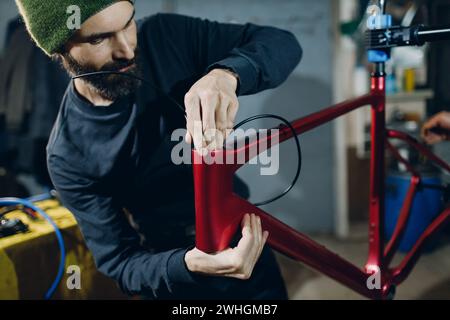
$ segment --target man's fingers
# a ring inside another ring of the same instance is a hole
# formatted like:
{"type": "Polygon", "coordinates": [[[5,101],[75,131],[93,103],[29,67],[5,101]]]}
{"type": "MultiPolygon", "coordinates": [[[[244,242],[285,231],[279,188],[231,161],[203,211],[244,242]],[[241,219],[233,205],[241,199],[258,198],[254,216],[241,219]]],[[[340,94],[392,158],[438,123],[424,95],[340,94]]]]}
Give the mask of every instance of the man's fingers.
{"type": "Polygon", "coordinates": [[[428,145],[429,144],[435,144],[440,142],[444,140],[445,140],[445,138],[440,136],[440,135],[433,134],[429,134],[425,137],[424,138],[428,145]]]}
{"type": "Polygon", "coordinates": [[[208,106],[203,112],[203,123],[205,131],[204,133],[204,137],[208,146],[208,149],[213,150],[222,149],[226,135],[226,111],[227,105],[223,104],[228,104],[227,100],[223,100],[219,99],[219,95],[215,95],[217,96],[207,98],[207,102],[208,106]]]}
{"type": "Polygon", "coordinates": [[[192,144],[192,137],[188,131],[185,136],[185,140],[187,144],[192,144]]]}
{"type": "Polygon", "coordinates": [[[248,257],[249,254],[252,248],[254,242],[254,238],[252,228],[252,224],[251,217],[249,214],[245,214],[241,225],[242,227],[242,237],[238,243],[236,250],[238,253],[243,255],[243,257],[248,257]]]}
{"type": "Polygon", "coordinates": [[[222,131],[214,129],[207,129],[207,130],[204,135],[211,138],[205,139],[208,150],[214,150],[221,149],[223,146],[224,136],[222,131]]]}
{"type": "Polygon", "coordinates": [[[440,114],[438,114],[432,117],[424,124],[423,128],[424,130],[428,130],[432,128],[437,126],[439,124],[440,118],[440,114]]]}
{"type": "MultiPolygon", "coordinates": [[[[201,100],[201,105],[203,125],[203,131],[205,131],[209,129],[216,129],[215,111],[219,102],[218,96],[214,94],[210,94],[201,100]]],[[[211,137],[205,137],[207,141],[212,141],[211,137]]]]}
{"type": "Polygon", "coordinates": [[[229,107],[230,103],[229,99],[227,98],[222,98],[220,102],[220,106],[216,110],[216,128],[222,133],[222,137],[221,142],[219,139],[218,142],[220,147],[223,146],[223,142],[227,137],[227,125],[228,121],[227,116],[227,111],[229,107]]]}
{"type": "Polygon", "coordinates": [[[264,231],[262,234],[261,243],[260,243],[256,257],[255,264],[256,264],[259,259],[261,255],[268,238],[269,234],[269,232],[268,231],[264,231]]]}
{"type": "MultiPolygon", "coordinates": [[[[239,106],[239,102],[237,98],[234,100],[232,100],[227,110],[227,129],[233,129],[236,117],[238,112],[239,106]]],[[[226,138],[228,137],[227,135],[226,138]]]]}
{"type": "Polygon", "coordinates": [[[258,227],[258,246],[255,263],[259,258],[261,254],[263,248],[265,244],[265,242],[267,238],[265,238],[265,233],[266,235],[267,231],[263,231],[262,226],[262,222],[260,217],[258,215],[257,219],[258,227]]]}
{"type": "Polygon", "coordinates": [[[251,239],[252,237],[252,232],[251,217],[249,214],[245,214],[241,224],[242,228],[242,239],[251,239]]]}
{"type": "Polygon", "coordinates": [[[267,241],[268,237],[269,237],[269,233],[268,231],[264,231],[263,236],[263,247],[267,241]]]}
{"type": "Polygon", "coordinates": [[[423,126],[422,129],[422,133],[425,134],[431,129],[439,125],[439,120],[441,115],[440,114],[436,114],[427,121],[426,122],[423,126]]]}
{"type": "Polygon", "coordinates": [[[450,114],[446,112],[440,112],[434,116],[429,119],[423,126],[421,132],[423,138],[430,144],[438,142],[447,139],[446,135],[441,136],[437,134],[430,131],[431,129],[436,128],[450,129],[450,114]]]}
{"type": "Polygon", "coordinates": [[[269,234],[269,232],[268,231],[264,231],[262,237],[262,239],[260,251],[258,257],[260,256],[265,245],[267,241],[269,234]]]}
{"type": "Polygon", "coordinates": [[[250,250],[247,255],[246,257],[249,264],[252,268],[256,263],[257,261],[259,256],[260,244],[262,240],[262,234],[261,227],[260,218],[253,214],[251,215],[252,233],[253,241],[252,241],[250,250]]]}
{"type": "Polygon", "coordinates": [[[230,277],[242,279],[248,279],[251,275],[256,264],[263,250],[265,244],[269,235],[267,231],[262,232],[262,225],[260,217],[259,217],[254,214],[245,214],[241,224],[242,230],[242,237],[234,251],[235,255],[234,257],[238,263],[238,269],[231,273],[224,275],[230,277]]]}
{"type": "MultiPolygon", "coordinates": [[[[194,145],[197,151],[202,152],[203,146],[203,134],[201,118],[200,111],[200,101],[198,97],[194,97],[187,95],[185,103],[186,103],[187,119],[187,130],[192,140],[193,137],[194,145]]],[[[188,143],[192,143],[191,139],[188,143]]]]}
{"type": "Polygon", "coordinates": [[[421,134],[423,138],[425,138],[433,136],[439,136],[431,131],[431,129],[438,127],[439,127],[439,123],[438,121],[434,121],[431,123],[427,123],[425,127],[425,125],[423,126],[421,134]]]}
{"type": "Polygon", "coordinates": [[[254,233],[255,234],[256,242],[258,245],[258,247],[261,243],[262,241],[262,228],[261,221],[260,217],[255,215],[255,221],[256,225],[254,233]]]}
{"type": "Polygon", "coordinates": [[[439,127],[439,122],[433,121],[434,122],[427,125],[429,126],[425,127],[425,125],[422,130],[422,138],[429,144],[434,144],[442,141],[446,139],[446,135],[440,135],[431,131],[432,128],[439,127]]]}
{"type": "Polygon", "coordinates": [[[258,239],[257,234],[257,225],[256,216],[253,214],[250,215],[251,219],[251,229],[252,235],[254,242],[255,243],[256,243],[258,239]]]}

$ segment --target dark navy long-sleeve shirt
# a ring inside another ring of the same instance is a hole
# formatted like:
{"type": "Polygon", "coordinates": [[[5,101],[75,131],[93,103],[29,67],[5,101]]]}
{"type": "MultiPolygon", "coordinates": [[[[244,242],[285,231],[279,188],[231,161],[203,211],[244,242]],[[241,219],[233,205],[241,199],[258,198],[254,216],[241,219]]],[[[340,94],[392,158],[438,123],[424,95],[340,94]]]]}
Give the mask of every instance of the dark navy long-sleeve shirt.
{"type": "MultiPolygon", "coordinates": [[[[284,81],[300,61],[302,52],[298,42],[291,33],[279,29],[254,25],[225,24],[173,14],[157,14],[138,22],[138,43],[142,63],[143,77],[152,82],[161,91],[142,85],[135,96],[120,99],[107,107],[96,107],[77,93],[72,81],[65,95],[47,147],[48,168],[54,185],[66,207],[74,214],[88,247],[92,252],[99,271],[116,280],[124,291],[130,294],[142,294],[158,298],[184,297],[195,297],[186,293],[187,289],[208,292],[208,286],[226,287],[228,283],[191,273],[184,264],[184,256],[190,245],[188,226],[194,223],[194,202],[191,167],[185,165],[175,166],[170,159],[172,143],[168,137],[174,129],[185,128],[185,117],[166,96],[171,96],[181,104],[192,85],[210,70],[217,68],[232,69],[239,77],[239,95],[247,95],[278,86],[284,81]]],[[[278,273],[269,274],[276,267],[270,253],[263,253],[259,269],[268,271],[251,285],[255,288],[272,283],[269,279],[279,277],[278,273]]],[[[229,278],[230,288],[241,282],[229,278]]]]}

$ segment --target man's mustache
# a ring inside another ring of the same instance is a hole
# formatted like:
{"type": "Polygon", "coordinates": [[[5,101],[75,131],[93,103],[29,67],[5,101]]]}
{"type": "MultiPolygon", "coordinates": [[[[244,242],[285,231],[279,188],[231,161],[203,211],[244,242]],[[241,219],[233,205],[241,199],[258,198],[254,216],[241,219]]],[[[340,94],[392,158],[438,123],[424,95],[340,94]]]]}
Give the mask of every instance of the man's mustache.
{"type": "Polygon", "coordinates": [[[106,65],[102,67],[100,71],[112,71],[116,72],[122,69],[130,67],[137,64],[136,58],[135,58],[131,60],[122,61],[118,62],[114,62],[106,65]]]}

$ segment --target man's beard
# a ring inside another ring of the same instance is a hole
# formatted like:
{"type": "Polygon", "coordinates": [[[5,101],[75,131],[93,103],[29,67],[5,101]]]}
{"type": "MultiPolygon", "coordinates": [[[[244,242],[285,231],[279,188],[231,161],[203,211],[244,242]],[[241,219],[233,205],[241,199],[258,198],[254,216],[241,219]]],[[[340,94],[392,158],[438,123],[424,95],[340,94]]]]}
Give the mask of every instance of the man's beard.
{"type": "MultiPolygon", "coordinates": [[[[112,101],[134,94],[142,82],[136,78],[125,75],[111,74],[109,75],[94,75],[81,78],[103,98],[112,101]]],[[[138,49],[135,49],[135,58],[131,60],[119,60],[105,65],[99,70],[88,64],[81,64],[77,61],[69,54],[64,54],[63,56],[62,63],[64,67],[72,77],[94,72],[103,71],[110,71],[119,72],[119,70],[132,66],[131,68],[124,72],[131,75],[140,76],[138,49]]]]}

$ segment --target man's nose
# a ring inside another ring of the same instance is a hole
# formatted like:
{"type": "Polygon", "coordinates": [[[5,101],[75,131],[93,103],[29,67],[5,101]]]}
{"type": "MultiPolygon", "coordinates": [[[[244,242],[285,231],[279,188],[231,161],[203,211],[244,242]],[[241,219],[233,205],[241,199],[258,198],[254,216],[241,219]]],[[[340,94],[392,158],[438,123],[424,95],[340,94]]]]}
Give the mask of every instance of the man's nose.
{"type": "Polygon", "coordinates": [[[115,38],[114,48],[113,53],[113,58],[119,60],[130,60],[134,59],[135,55],[135,53],[134,49],[129,42],[127,38],[123,32],[120,32],[115,38]]]}

